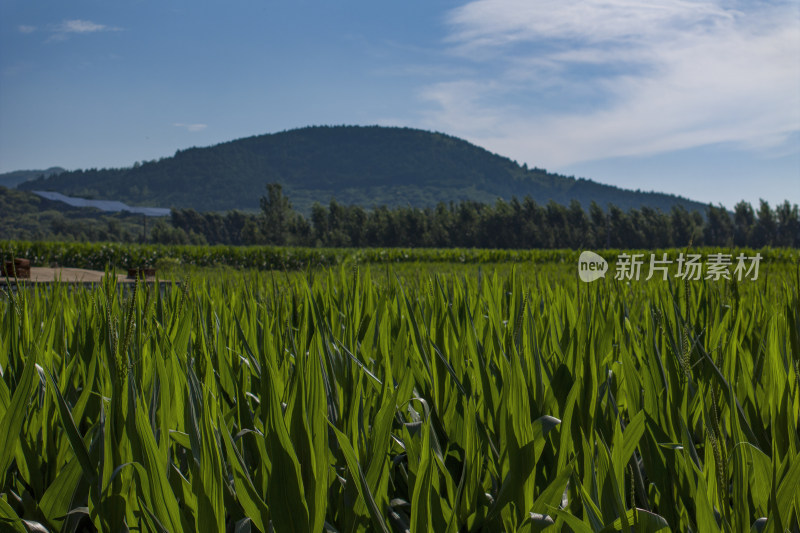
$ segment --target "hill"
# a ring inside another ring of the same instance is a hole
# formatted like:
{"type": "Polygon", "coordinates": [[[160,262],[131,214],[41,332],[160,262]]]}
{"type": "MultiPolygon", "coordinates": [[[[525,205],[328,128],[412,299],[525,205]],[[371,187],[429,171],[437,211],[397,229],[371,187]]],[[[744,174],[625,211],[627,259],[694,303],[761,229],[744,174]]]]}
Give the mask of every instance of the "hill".
{"type": "Polygon", "coordinates": [[[52,201],[30,192],[12,189],[0,186],[0,239],[24,240],[111,241],[131,242],[139,238],[143,230],[142,215],[125,212],[110,214],[91,207],[74,207],[60,201],[52,201]]]}
{"type": "Polygon", "coordinates": [[[46,177],[65,172],[65,169],[58,167],[52,167],[45,170],[19,170],[0,174],[0,186],[10,188],[15,187],[22,182],[33,180],[41,176],[45,176],[46,177]]]}
{"type": "Polygon", "coordinates": [[[565,205],[575,198],[586,208],[593,200],[605,207],[609,202],[623,209],[647,206],[666,211],[678,203],[690,210],[705,209],[703,204],[671,195],[626,190],[584,179],[576,179],[525,167],[463,140],[444,134],[406,128],[385,127],[335,126],[331,127],[311,127],[239,139],[209,147],[180,150],[172,157],[136,165],[130,168],[77,170],[22,183],[17,188],[29,190],[50,190],[73,196],[123,201],[130,204],[166,207],[189,207],[203,211],[223,211],[233,209],[257,209],[267,183],[279,182],[297,210],[307,213],[315,200],[326,205],[332,197],[342,204],[357,204],[365,207],[410,205],[423,206],[444,202],[470,200],[492,203],[498,198],[530,196],[540,204],[552,200],[565,205]]]}

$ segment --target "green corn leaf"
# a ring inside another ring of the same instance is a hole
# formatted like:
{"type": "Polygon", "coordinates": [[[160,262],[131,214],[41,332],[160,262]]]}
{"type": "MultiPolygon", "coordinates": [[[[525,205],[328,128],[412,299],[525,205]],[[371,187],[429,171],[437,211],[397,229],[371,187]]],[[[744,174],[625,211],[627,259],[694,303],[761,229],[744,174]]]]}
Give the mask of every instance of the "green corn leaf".
{"type": "Polygon", "coordinates": [[[300,466],[287,430],[279,398],[274,386],[276,377],[270,364],[264,366],[266,376],[268,380],[268,411],[265,438],[266,449],[272,463],[272,473],[267,485],[267,504],[271,512],[271,518],[277,530],[298,533],[308,531],[309,525],[308,507],[306,503],[300,466]]]}
{"type": "Polygon", "coordinates": [[[414,485],[411,503],[411,525],[414,532],[425,532],[432,531],[432,515],[431,502],[433,493],[432,486],[435,467],[430,441],[430,418],[426,418],[421,430],[423,437],[416,481],[414,485]]]}
{"type": "Polygon", "coordinates": [[[60,527],[62,520],[69,515],[71,510],[87,496],[89,488],[88,479],[82,479],[83,469],[77,460],[73,459],[61,470],[42,496],[38,506],[52,528],[60,527]]]}
{"type": "Polygon", "coordinates": [[[17,449],[17,444],[28,409],[28,401],[36,384],[35,377],[36,357],[34,353],[29,353],[22,374],[14,391],[8,409],[0,422],[0,427],[4,428],[0,435],[0,476],[4,476],[12,460],[17,449]]]}
{"type": "Polygon", "coordinates": [[[61,421],[75,455],[87,479],[91,482],[97,479],[98,475],[97,469],[90,459],[88,450],[76,427],[68,406],[61,394],[55,382],[51,373],[47,370],[47,375],[52,388],[61,421]]]}
{"type": "Polygon", "coordinates": [[[544,439],[548,432],[559,424],[560,420],[546,415],[534,421],[532,427],[533,436],[528,443],[511,451],[511,468],[502,485],[495,501],[486,519],[492,521],[508,503],[516,496],[532,474],[537,461],[544,446],[544,439]]]}
{"type": "Polygon", "coordinates": [[[782,524],[787,527],[791,522],[792,511],[794,510],[798,521],[800,521],[800,509],[795,509],[794,500],[797,494],[798,487],[800,487],[800,453],[791,460],[787,458],[786,471],[779,484],[776,499],[776,505],[779,510],[782,524]]]}
{"type": "Polygon", "coordinates": [[[228,458],[229,464],[233,472],[233,476],[237,499],[242,506],[247,516],[260,531],[266,531],[266,525],[269,524],[269,511],[266,504],[258,493],[247,473],[247,469],[241,456],[235,446],[233,439],[227,430],[223,430],[224,433],[223,440],[228,458]]]}
{"type": "MultiPolygon", "coordinates": [[[[632,525],[634,531],[645,533],[659,533],[670,532],[671,528],[664,518],[656,514],[642,510],[642,509],[635,508],[627,511],[625,515],[625,519],[627,523],[632,525]]],[[[610,533],[618,531],[624,531],[623,521],[619,517],[614,523],[603,529],[600,533],[610,533]]]]}
{"type": "Polygon", "coordinates": [[[569,480],[573,473],[573,462],[570,462],[565,469],[556,476],[550,483],[536,498],[533,505],[529,510],[530,513],[542,514],[546,514],[552,509],[560,504],[565,488],[569,480]]]}
{"type": "Polygon", "coordinates": [[[616,478],[617,485],[621,487],[624,486],[624,475],[628,464],[644,432],[645,426],[645,418],[644,413],[640,411],[630,420],[623,434],[619,421],[615,426],[615,432],[612,444],[612,461],[616,478]]]}
{"type": "Polygon", "coordinates": [[[4,499],[0,498],[0,523],[4,528],[8,528],[9,532],[24,533],[28,533],[28,529],[26,528],[24,523],[10,505],[4,499]]]}
{"type": "Polygon", "coordinates": [[[384,521],[382,513],[378,508],[373,496],[370,491],[365,477],[352,447],[347,436],[332,425],[330,425],[336,436],[340,449],[344,455],[350,476],[351,482],[355,483],[359,496],[366,504],[373,526],[376,531],[380,531],[388,533],[388,529],[384,521]]]}
{"type": "Polygon", "coordinates": [[[134,465],[139,478],[137,486],[143,500],[152,506],[152,512],[159,521],[169,532],[176,533],[183,530],[178,503],[167,479],[167,470],[165,461],[158,456],[158,448],[153,435],[150,423],[146,416],[143,406],[139,405],[135,409],[133,416],[133,426],[131,430],[133,455],[138,464],[134,465]]]}

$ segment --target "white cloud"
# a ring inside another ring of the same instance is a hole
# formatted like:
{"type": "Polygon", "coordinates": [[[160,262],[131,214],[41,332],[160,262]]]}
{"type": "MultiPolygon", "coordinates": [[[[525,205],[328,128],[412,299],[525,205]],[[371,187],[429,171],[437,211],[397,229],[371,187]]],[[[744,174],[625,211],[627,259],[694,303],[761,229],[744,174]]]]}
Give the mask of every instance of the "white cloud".
{"type": "Polygon", "coordinates": [[[35,26],[27,25],[20,25],[17,30],[21,33],[25,34],[29,34],[35,32],[37,28],[35,26]]]}
{"type": "Polygon", "coordinates": [[[427,117],[428,126],[446,129],[504,154],[539,165],[558,166],[607,157],[650,154],[716,143],[733,142],[751,149],[780,148],[800,128],[800,18],[796,3],[759,3],[745,11],[717,1],[664,0],[648,3],[632,0],[475,0],[449,13],[451,32],[446,41],[452,53],[484,68],[483,77],[449,79],[427,86],[420,95],[433,105],[427,117]]]}
{"type": "Polygon", "coordinates": [[[190,132],[197,132],[205,130],[207,128],[207,124],[197,123],[192,124],[178,123],[173,123],[173,126],[183,128],[190,132]]]}
{"type": "Polygon", "coordinates": [[[463,45],[467,48],[478,46],[496,46],[515,42],[545,39],[574,39],[587,43],[600,43],[612,41],[625,41],[650,40],[663,37],[678,25],[684,29],[709,29],[731,21],[739,12],[726,10],[712,2],[701,2],[674,0],[647,3],[636,0],[538,0],[534,2],[527,0],[477,0],[453,11],[450,17],[450,23],[455,29],[449,40],[463,45]]]}
{"type": "Polygon", "coordinates": [[[110,31],[119,31],[120,28],[113,27],[84,20],[76,19],[72,20],[66,20],[56,27],[56,32],[61,33],[76,33],[80,34],[110,31]]]}
{"type": "Polygon", "coordinates": [[[66,40],[70,35],[77,34],[88,34],[104,32],[111,32],[122,31],[122,28],[100,24],[91,21],[78,19],[73,19],[69,20],[65,20],[58,24],[50,26],[49,29],[52,35],[47,40],[47,42],[57,42],[66,40]]]}

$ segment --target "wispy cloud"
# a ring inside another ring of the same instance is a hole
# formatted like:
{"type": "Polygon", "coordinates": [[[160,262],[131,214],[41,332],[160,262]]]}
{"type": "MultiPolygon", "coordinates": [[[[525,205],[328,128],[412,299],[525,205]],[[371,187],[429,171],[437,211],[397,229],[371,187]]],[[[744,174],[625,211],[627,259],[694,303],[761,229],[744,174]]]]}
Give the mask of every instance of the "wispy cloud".
{"type": "Polygon", "coordinates": [[[120,28],[113,27],[102,24],[98,24],[90,21],[78,19],[72,20],[65,20],[58,26],[56,31],[64,33],[91,33],[109,31],[119,31],[120,28]]]}
{"type": "Polygon", "coordinates": [[[29,25],[19,25],[17,30],[21,33],[25,34],[29,34],[35,32],[37,28],[35,26],[29,25]]]}
{"type": "Polygon", "coordinates": [[[99,24],[91,21],[79,19],[73,19],[69,20],[65,20],[58,24],[53,25],[48,28],[51,34],[47,42],[61,41],[66,40],[70,35],[81,34],[88,34],[104,32],[111,32],[122,31],[122,28],[103,24],[99,24]]]}
{"type": "Polygon", "coordinates": [[[513,157],[553,167],[608,157],[650,154],[729,141],[754,149],[781,148],[792,133],[800,131],[800,69],[796,60],[800,51],[800,12],[796,4],[777,2],[742,5],[716,0],[700,1],[666,0],[648,3],[631,0],[475,0],[451,12],[448,21],[450,32],[446,42],[452,54],[482,68],[481,76],[444,79],[423,89],[420,96],[431,104],[427,119],[432,127],[446,129],[513,157]]]}
{"type": "Polygon", "coordinates": [[[197,132],[205,130],[208,126],[206,124],[198,123],[191,124],[181,123],[173,123],[173,126],[185,129],[190,132],[197,132]]]}

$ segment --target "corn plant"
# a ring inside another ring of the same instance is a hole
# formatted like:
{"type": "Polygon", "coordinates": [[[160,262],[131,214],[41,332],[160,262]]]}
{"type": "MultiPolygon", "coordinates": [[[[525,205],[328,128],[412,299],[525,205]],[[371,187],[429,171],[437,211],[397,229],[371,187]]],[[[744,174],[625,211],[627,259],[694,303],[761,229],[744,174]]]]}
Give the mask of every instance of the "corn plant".
{"type": "Polygon", "coordinates": [[[151,285],[117,286],[112,280],[90,289],[60,286],[7,289],[0,302],[0,529],[11,531],[237,531],[421,532],[538,531],[797,531],[800,526],[800,302],[797,272],[784,265],[757,282],[577,282],[573,263],[558,276],[536,266],[441,273],[400,268],[343,266],[297,273],[251,273],[196,277],[160,290],[151,285]]]}

